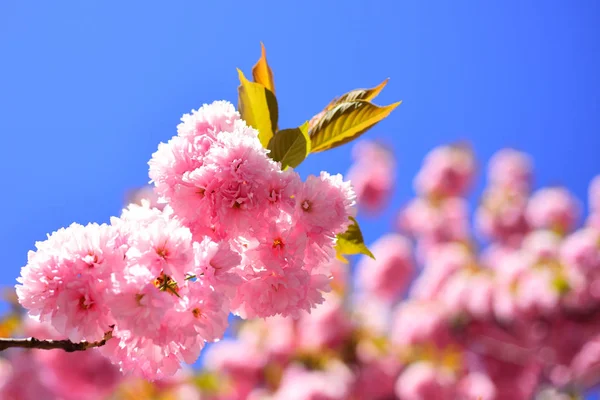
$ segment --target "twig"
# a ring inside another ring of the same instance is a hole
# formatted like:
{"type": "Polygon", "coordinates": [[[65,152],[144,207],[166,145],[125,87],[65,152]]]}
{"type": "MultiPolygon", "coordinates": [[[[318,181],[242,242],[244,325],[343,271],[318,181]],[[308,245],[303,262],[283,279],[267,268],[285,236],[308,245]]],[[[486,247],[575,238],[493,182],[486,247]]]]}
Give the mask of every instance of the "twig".
{"type": "Polygon", "coordinates": [[[100,347],[106,344],[106,342],[112,338],[112,330],[105,333],[104,337],[102,340],[94,342],[88,342],[84,341],[75,343],[69,340],[41,340],[34,337],[26,338],[0,338],[0,352],[9,348],[17,348],[40,349],[44,350],[61,349],[67,352],[83,351],[91,348],[100,347]]]}

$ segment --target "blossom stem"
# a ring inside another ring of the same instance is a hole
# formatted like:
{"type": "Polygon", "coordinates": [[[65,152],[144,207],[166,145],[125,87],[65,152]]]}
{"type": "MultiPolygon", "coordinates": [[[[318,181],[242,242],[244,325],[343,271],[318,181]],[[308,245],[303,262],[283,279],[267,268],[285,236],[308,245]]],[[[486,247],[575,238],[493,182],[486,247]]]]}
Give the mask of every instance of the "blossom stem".
{"type": "Polygon", "coordinates": [[[91,348],[100,347],[106,344],[107,341],[112,338],[112,330],[105,333],[104,337],[102,340],[94,342],[88,342],[84,341],[80,342],[73,342],[69,340],[42,340],[34,337],[26,338],[0,338],[0,352],[9,348],[16,348],[39,349],[45,350],[62,349],[67,352],[83,351],[91,348]]]}

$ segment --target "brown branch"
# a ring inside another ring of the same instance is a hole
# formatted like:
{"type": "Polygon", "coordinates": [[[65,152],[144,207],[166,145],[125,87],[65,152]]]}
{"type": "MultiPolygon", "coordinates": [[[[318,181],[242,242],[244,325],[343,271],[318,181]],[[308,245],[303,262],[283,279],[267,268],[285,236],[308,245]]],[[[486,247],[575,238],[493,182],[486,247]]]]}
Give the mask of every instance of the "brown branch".
{"type": "Polygon", "coordinates": [[[73,342],[69,340],[41,340],[33,337],[27,338],[0,338],[0,352],[9,348],[16,348],[39,349],[45,350],[62,349],[67,352],[83,351],[91,348],[100,347],[106,344],[106,342],[112,338],[112,330],[105,333],[104,337],[102,340],[94,342],[88,342],[84,341],[80,342],[73,342]]]}

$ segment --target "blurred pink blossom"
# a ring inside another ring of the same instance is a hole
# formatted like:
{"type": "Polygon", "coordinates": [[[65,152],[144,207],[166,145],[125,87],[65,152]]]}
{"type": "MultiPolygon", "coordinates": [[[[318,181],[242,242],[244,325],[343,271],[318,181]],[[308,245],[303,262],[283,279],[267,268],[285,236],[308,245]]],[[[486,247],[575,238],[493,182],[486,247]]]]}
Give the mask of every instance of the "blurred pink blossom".
{"type": "Polygon", "coordinates": [[[442,400],[454,400],[456,396],[455,378],[452,373],[441,368],[437,368],[432,364],[425,362],[417,362],[407,367],[401,374],[396,384],[396,395],[402,400],[427,400],[431,399],[442,400]]]}
{"type": "Polygon", "coordinates": [[[569,232],[575,227],[580,213],[580,203],[564,188],[559,187],[541,189],[534,193],[528,203],[526,213],[528,221],[533,227],[540,229],[550,229],[562,234],[569,232]]]}
{"type": "Polygon", "coordinates": [[[477,210],[475,216],[475,222],[478,229],[485,237],[501,243],[513,246],[518,246],[524,235],[529,231],[530,227],[525,215],[527,204],[527,198],[523,193],[509,189],[494,187],[490,187],[484,193],[480,207],[477,210]]]}
{"type": "Polygon", "coordinates": [[[411,280],[415,269],[412,252],[412,246],[409,240],[401,235],[393,233],[380,237],[370,248],[376,259],[365,256],[363,256],[357,266],[358,274],[357,281],[360,288],[370,295],[378,297],[384,300],[393,301],[403,294],[411,280]]]}
{"type": "Polygon", "coordinates": [[[463,196],[472,183],[475,171],[475,162],[472,151],[468,147],[460,145],[437,147],[426,156],[421,169],[417,175],[414,182],[415,191],[420,195],[430,198],[437,198],[459,196],[463,196]]]}
{"type": "Polygon", "coordinates": [[[513,149],[507,148],[499,151],[493,155],[489,162],[488,169],[488,185],[496,187],[507,188],[518,191],[528,192],[532,183],[532,177],[533,173],[532,162],[528,155],[513,149]]]}
{"type": "Polygon", "coordinates": [[[356,193],[358,205],[366,211],[372,213],[380,212],[387,204],[392,194],[394,187],[396,171],[396,163],[392,152],[382,144],[376,142],[366,141],[361,141],[356,143],[353,149],[354,162],[349,170],[346,177],[351,181],[356,193]]]}

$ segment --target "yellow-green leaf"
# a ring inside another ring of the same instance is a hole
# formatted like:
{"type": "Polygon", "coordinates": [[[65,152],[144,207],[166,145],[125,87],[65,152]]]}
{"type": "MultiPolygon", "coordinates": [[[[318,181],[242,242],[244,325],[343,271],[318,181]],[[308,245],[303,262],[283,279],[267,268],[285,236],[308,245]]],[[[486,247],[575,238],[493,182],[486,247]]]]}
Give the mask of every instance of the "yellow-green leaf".
{"type": "Polygon", "coordinates": [[[276,129],[278,117],[278,108],[275,96],[271,91],[261,84],[247,80],[241,70],[238,69],[240,84],[238,88],[238,109],[242,117],[249,125],[258,130],[261,144],[266,148],[276,129]]]}
{"type": "Polygon", "coordinates": [[[260,83],[273,93],[275,93],[275,87],[273,75],[272,71],[268,64],[266,57],[266,52],[264,44],[261,41],[261,57],[253,67],[252,70],[253,78],[254,82],[260,83]]]}
{"type": "Polygon", "coordinates": [[[216,373],[208,372],[202,372],[197,375],[193,377],[193,382],[200,391],[205,394],[214,394],[218,393],[222,385],[221,379],[216,373]]]}
{"type": "Polygon", "coordinates": [[[330,149],[339,146],[357,138],[390,114],[401,102],[382,107],[378,106],[366,101],[352,101],[338,104],[324,114],[315,125],[311,127],[309,134],[311,138],[312,149],[311,152],[318,152],[330,149]]]}
{"type": "Polygon", "coordinates": [[[561,295],[563,295],[567,293],[571,290],[571,287],[566,277],[561,274],[557,274],[552,281],[552,285],[555,290],[561,295]]]}
{"type": "Polygon", "coordinates": [[[350,102],[359,100],[368,101],[372,101],[383,89],[387,84],[390,78],[387,78],[381,83],[377,86],[373,88],[357,89],[351,91],[333,100],[324,110],[330,110],[335,106],[342,103],[346,102],[350,102]]]}
{"type": "Polygon", "coordinates": [[[294,168],[298,166],[307,156],[310,152],[311,143],[308,134],[308,121],[298,128],[286,129],[277,132],[269,142],[270,157],[275,161],[281,162],[282,170],[290,166],[294,168]]]}
{"type": "Polygon", "coordinates": [[[349,217],[352,223],[344,233],[337,235],[337,242],[335,247],[338,259],[346,263],[349,261],[343,256],[345,255],[364,254],[374,259],[374,256],[364,243],[364,239],[358,223],[355,218],[349,217]]]}

